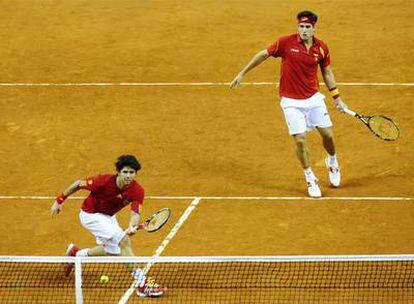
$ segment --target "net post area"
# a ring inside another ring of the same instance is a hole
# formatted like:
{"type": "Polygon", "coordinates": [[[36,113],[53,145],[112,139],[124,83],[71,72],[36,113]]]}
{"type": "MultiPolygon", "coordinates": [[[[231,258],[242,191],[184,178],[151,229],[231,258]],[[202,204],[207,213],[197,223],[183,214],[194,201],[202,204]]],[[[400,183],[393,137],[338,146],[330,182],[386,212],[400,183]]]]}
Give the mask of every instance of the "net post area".
{"type": "Polygon", "coordinates": [[[147,277],[145,288],[166,287],[166,292],[153,302],[162,303],[329,303],[414,303],[414,255],[363,255],[361,256],[222,256],[136,257],[132,258],[118,257],[70,257],[0,256],[0,303],[117,303],[127,295],[127,303],[148,303],[149,299],[139,296],[137,292],[127,293],[137,286],[131,273],[138,268],[144,269],[147,277]]]}

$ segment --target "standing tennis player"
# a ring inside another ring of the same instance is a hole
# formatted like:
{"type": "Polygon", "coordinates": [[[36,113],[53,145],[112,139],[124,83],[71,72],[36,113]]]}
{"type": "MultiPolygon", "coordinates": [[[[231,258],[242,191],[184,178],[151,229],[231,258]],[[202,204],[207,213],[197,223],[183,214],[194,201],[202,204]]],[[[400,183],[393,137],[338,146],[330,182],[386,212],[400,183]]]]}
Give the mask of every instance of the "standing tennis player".
{"type": "Polygon", "coordinates": [[[318,185],[318,180],[312,170],[310,165],[308,147],[306,137],[306,131],[316,128],[322,137],[324,147],[328,154],[324,161],[329,171],[329,178],[332,186],[339,187],[340,183],[340,170],[336,153],[332,128],[332,123],[325,104],[325,96],[319,92],[319,84],[317,76],[318,66],[320,66],[324,81],[328,88],[338,110],[342,113],[347,106],[341,99],[330,64],[330,54],[327,45],[321,40],[314,36],[315,27],[318,17],[313,12],[304,11],[297,14],[298,28],[298,33],[281,37],[265,49],[258,52],[233,80],[229,88],[235,88],[240,84],[244,75],[271,56],[282,58],[279,94],[281,98],[281,104],[289,131],[296,144],[296,154],[303,168],[309,196],[314,197],[321,197],[321,191],[318,185]]]}
{"type": "MultiPolygon", "coordinates": [[[[67,198],[72,194],[81,189],[91,191],[83,203],[79,214],[79,218],[82,225],[94,235],[98,246],[91,248],[79,249],[73,244],[69,245],[66,252],[67,256],[103,256],[107,255],[120,256],[134,256],[131,246],[130,238],[136,231],[133,227],[139,226],[140,213],[144,198],[144,190],[134,179],[141,166],[136,158],[131,155],[121,155],[115,164],[117,173],[99,175],[89,178],[77,180],[65,190],[56,197],[55,201],[51,207],[51,216],[58,214],[62,209],[62,205],[67,198]],[[131,214],[129,228],[124,232],[121,228],[116,218],[116,213],[129,204],[131,205],[131,214]]],[[[158,297],[164,294],[165,288],[159,286],[151,280],[146,278],[141,269],[133,269],[132,274],[139,284],[137,291],[138,295],[144,297],[158,297]]],[[[73,264],[67,264],[66,275],[69,275],[73,267],[73,264]]]]}

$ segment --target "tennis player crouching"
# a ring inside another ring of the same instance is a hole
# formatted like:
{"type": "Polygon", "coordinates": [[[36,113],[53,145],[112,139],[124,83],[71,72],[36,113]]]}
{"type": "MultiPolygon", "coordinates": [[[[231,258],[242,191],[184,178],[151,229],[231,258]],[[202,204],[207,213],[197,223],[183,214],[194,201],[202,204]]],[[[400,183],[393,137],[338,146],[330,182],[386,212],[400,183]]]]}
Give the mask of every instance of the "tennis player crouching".
{"type": "MultiPolygon", "coordinates": [[[[134,256],[129,236],[135,234],[136,230],[131,227],[139,226],[140,213],[144,198],[144,190],[134,179],[141,166],[136,158],[131,155],[121,155],[115,163],[117,174],[104,174],[76,181],[56,197],[55,201],[51,207],[51,215],[59,214],[62,209],[62,205],[66,198],[80,189],[91,191],[83,203],[79,215],[81,224],[95,236],[98,246],[79,250],[73,243],[69,245],[66,252],[67,256],[103,256],[108,255],[119,256],[134,256]],[[122,230],[116,218],[116,213],[129,204],[131,205],[131,214],[129,226],[126,232],[122,230]]],[[[141,269],[132,266],[132,274],[138,285],[136,292],[140,297],[158,297],[163,295],[166,289],[154,283],[152,279],[147,279],[141,269]]],[[[65,271],[67,276],[71,273],[74,264],[67,264],[65,271]]]]}
{"type": "Polygon", "coordinates": [[[281,105],[289,131],[295,142],[297,156],[303,168],[309,196],[318,197],[322,196],[318,181],[310,166],[306,136],[306,130],[317,128],[323,140],[323,145],[328,154],[325,160],[331,185],[338,188],[340,184],[340,170],[336,154],[331,120],[324,101],[325,97],[319,91],[319,84],[317,76],[318,66],[320,66],[324,81],[329,89],[337,108],[342,113],[347,106],[340,97],[330,65],[330,54],[327,45],[321,40],[314,36],[316,22],[318,18],[313,12],[304,11],[297,14],[298,33],[282,37],[263,50],[258,52],[233,80],[229,88],[237,87],[245,74],[271,56],[282,58],[280,83],[279,91],[281,99],[281,105]]]}

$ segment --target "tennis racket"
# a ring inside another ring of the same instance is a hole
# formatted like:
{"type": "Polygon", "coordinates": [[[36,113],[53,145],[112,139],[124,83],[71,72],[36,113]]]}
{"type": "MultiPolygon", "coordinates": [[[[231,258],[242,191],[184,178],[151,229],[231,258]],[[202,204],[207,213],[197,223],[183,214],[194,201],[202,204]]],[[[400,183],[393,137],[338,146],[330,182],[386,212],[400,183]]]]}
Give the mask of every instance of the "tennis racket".
{"type": "Polygon", "coordinates": [[[359,119],[361,121],[368,127],[371,132],[381,139],[387,141],[394,141],[398,139],[400,132],[398,127],[396,123],[391,119],[385,116],[379,115],[368,116],[366,115],[361,115],[349,109],[344,109],[344,112],[359,119]]]}
{"type": "Polygon", "coordinates": [[[171,210],[168,208],[163,208],[154,213],[149,219],[139,225],[136,229],[143,229],[147,231],[148,232],[155,232],[162,228],[167,222],[169,219],[171,214],[171,210]]]}

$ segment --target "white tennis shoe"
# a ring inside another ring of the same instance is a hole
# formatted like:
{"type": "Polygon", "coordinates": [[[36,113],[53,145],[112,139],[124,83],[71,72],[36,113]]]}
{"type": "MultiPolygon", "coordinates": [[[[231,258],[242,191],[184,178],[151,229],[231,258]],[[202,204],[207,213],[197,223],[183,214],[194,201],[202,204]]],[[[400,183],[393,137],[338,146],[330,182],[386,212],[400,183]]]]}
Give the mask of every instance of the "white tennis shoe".
{"type": "Polygon", "coordinates": [[[329,171],[329,178],[330,182],[333,187],[339,187],[340,185],[341,178],[340,169],[337,163],[335,165],[329,162],[329,157],[326,157],[325,160],[325,164],[329,171]]]}
{"type": "Polygon", "coordinates": [[[143,285],[144,286],[141,286],[136,289],[136,292],[139,297],[144,297],[157,298],[163,296],[166,291],[166,287],[162,287],[155,283],[155,282],[152,278],[148,278],[143,285]]]}
{"type": "Polygon", "coordinates": [[[322,196],[322,195],[321,191],[318,185],[318,180],[316,179],[312,180],[309,180],[307,181],[308,193],[310,197],[314,198],[318,198],[322,196]]]}

